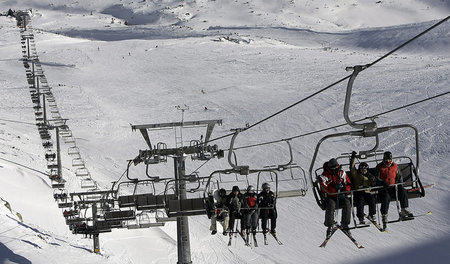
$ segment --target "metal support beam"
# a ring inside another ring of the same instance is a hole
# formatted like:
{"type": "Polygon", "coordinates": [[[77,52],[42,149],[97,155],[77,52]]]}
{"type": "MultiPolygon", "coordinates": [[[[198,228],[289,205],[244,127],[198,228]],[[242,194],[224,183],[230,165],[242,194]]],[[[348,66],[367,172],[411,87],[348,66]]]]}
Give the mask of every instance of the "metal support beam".
{"type": "MultiPolygon", "coordinates": [[[[192,263],[191,258],[190,246],[189,229],[189,224],[187,215],[181,217],[177,217],[177,238],[178,256],[178,260],[177,264],[188,264],[192,263]]],[[[178,200],[187,199],[185,181],[179,180],[185,177],[185,156],[182,154],[174,157],[174,168],[176,184],[176,192],[178,196],[178,200]]]]}
{"type": "Polygon", "coordinates": [[[57,153],[57,157],[58,173],[58,177],[61,178],[62,178],[62,164],[60,150],[60,144],[59,131],[59,127],[56,127],[56,138],[57,150],[56,148],[57,153]]]}
{"type": "MultiPolygon", "coordinates": [[[[99,254],[100,254],[100,248],[99,235],[98,233],[94,233],[93,236],[93,241],[94,253],[99,254]]],[[[92,211],[94,227],[94,229],[97,221],[97,205],[98,204],[94,203],[92,205],[92,211]]]]}

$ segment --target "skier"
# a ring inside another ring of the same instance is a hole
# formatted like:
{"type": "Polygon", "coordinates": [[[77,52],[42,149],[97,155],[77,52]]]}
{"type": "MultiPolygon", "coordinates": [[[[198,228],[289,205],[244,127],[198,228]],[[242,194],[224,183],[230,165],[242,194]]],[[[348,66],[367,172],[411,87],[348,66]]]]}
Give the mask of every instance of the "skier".
{"type": "Polygon", "coordinates": [[[356,153],[354,150],[350,159],[350,178],[351,182],[352,190],[367,189],[362,191],[354,191],[354,201],[356,205],[357,211],[357,216],[359,220],[360,224],[365,224],[364,217],[364,203],[367,202],[369,209],[369,217],[370,221],[375,221],[374,215],[376,214],[376,201],[374,196],[368,188],[376,185],[376,180],[375,176],[368,171],[369,167],[367,163],[365,162],[360,163],[357,170],[355,165],[356,161],[356,153]]]}
{"type": "Polygon", "coordinates": [[[351,189],[351,184],[348,176],[339,164],[335,158],[333,158],[323,164],[323,173],[319,177],[319,183],[325,196],[326,211],[324,224],[327,226],[327,235],[328,237],[336,223],[334,220],[334,212],[336,208],[342,207],[341,229],[348,231],[351,215],[351,205],[350,201],[343,192],[349,192],[351,189]]]}
{"type": "Polygon", "coordinates": [[[229,209],[229,224],[230,236],[234,229],[235,219],[241,219],[241,209],[243,202],[243,197],[238,186],[233,186],[232,188],[232,192],[228,195],[226,204],[229,209]]]}
{"type": "Polygon", "coordinates": [[[211,234],[214,235],[217,233],[217,221],[218,221],[222,224],[223,228],[223,235],[227,235],[229,223],[229,217],[228,213],[229,213],[227,205],[227,199],[226,190],[224,189],[220,189],[214,193],[215,198],[216,202],[214,204],[214,212],[211,217],[211,227],[210,225],[211,234]]]}
{"type": "Polygon", "coordinates": [[[247,234],[251,232],[254,236],[256,235],[256,231],[258,224],[258,219],[259,213],[257,200],[257,196],[255,191],[255,187],[251,185],[249,185],[245,194],[244,195],[244,208],[246,209],[243,213],[243,219],[245,219],[244,224],[245,229],[247,234]]]}
{"type": "Polygon", "coordinates": [[[267,183],[262,183],[262,191],[258,195],[258,206],[260,209],[260,213],[262,220],[262,226],[263,234],[266,235],[267,231],[267,221],[269,217],[271,221],[271,225],[270,232],[275,235],[276,233],[276,225],[277,213],[275,205],[276,201],[275,195],[270,189],[270,185],[267,183]]]}
{"type": "MultiPolygon", "coordinates": [[[[378,177],[380,181],[380,185],[385,187],[379,191],[379,195],[381,198],[381,207],[380,209],[382,216],[383,227],[385,228],[387,223],[387,216],[391,197],[396,197],[396,188],[394,184],[402,182],[402,178],[398,171],[397,164],[393,162],[392,156],[391,152],[388,151],[383,153],[383,161],[377,165],[378,173],[378,177]]],[[[408,206],[408,199],[406,191],[402,184],[397,185],[398,198],[401,206],[400,217],[403,218],[413,217],[413,214],[409,211],[408,206]]]]}

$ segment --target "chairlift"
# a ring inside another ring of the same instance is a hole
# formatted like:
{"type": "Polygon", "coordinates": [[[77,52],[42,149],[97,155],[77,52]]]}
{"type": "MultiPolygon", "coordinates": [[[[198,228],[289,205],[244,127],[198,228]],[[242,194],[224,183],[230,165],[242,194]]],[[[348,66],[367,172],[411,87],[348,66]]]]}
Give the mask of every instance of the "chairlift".
{"type": "Polygon", "coordinates": [[[45,159],[48,161],[52,161],[56,159],[56,153],[52,152],[46,152],[45,155],[45,159]]]}
{"type": "Polygon", "coordinates": [[[150,215],[149,216],[149,212],[142,212],[136,215],[136,221],[135,219],[136,224],[131,224],[131,225],[127,223],[126,227],[129,229],[136,229],[154,227],[161,227],[165,225],[165,223],[163,222],[156,222],[156,220],[155,218],[152,222],[150,215]]]}
{"type": "MultiPolygon", "coordinates": [[[[375,144],[373,148],[368,150],[360,150],[356,157],[375,167],[380,161],[379,156],[383,154],[378,150],[379,144],[379,135],[386,131],[408,128],[412,129],[414,133],[416,155],[415,164],[410,157],[405,156],[393,157],[402,161],[397,163],[399,171],[403,179],[403,183],[398,183],[404,185],[409,199],[423,197],[425,194],[424,188],[419,177],[419,134],[417,128],[410,124],[406,124],[381,127],[377,127],[376,121],[372,120],[368,123],[359,124],[351,121],[348,114],[353,83],[358,73],[368,66],[357,66],[353,67],[348,67],[347,70],[353,70],[353,74],[350,78],[347,86],[346,97],[344,108],[344,118],[351,127],[360,130],[355,130],[327,135],[320,140],[316,146],[309,170],[310,178],[313,185],[313,193],[319,207],[325,210],[325,195],[320,188],[318,182],[318,178],[321,174],[323,169],[322,166],[316,167],[315,162],[321,145],[326,139],[351,136],[365,138],[375,138],[375,144]]],[[[337,158],[350,158],[350,153],[337,158]]],[[[371,190],[379,189],[381,187],[372,187],[371,190]]],[[[343,166],[348,166],[344,162],[343,166]]]]}
{"type": "Polygon", "coordinates": [[[69,147],[68,150],[68,155],[75,155],[80,153],[79,150],[79,148],[75,146],[71,146],[73,147],[69,147]]]}
{"type": "Polygon", "coordinates": [[[90,178],[90,174],[87,168],[83,167],[84,168],[77,168],[75,172],[75,175],[78,177],[86,177],[90,178]]]}
{"type": "MultiPolygon", "coordinates": [[[[198,177],[197,175],[190,177],[185,177],[182,179],[172,179],[166,182],[166,187],[164,193],[165,200],[164,200],[167,217],[189,216],[206,214],[206,202],[205,197],[193,198],[180,198],[176,199],[176,193],[174,188],[169,188],[174,182],[176,186],[179,181],[186,183],[198,182],[197,187],[185,191],[189,192],[193,192],[200,191],[200,180],[205,179],[209,179],[211,176],[205,177],[198,177]],[[172,194],[168,194],[169,190],[171,190],[175,193],[172,194]]],[[[207,189],[203,189],[204,193],[207,189]]]]}
{"type": "Polygon", "coordinates": [[[58,166],[58,161],[50,160],[48,160],[47,167],[49,170],[56,169],[58,169],[59,165],[58,166]]]}
{"type": "Polygon", "coordinates": [[[68,137],[72,137],[72,131],[70,130],[60,130],[59,133],[60,136],[64,138],[68,137]]]}
{"type": "Polygon", "coordinates": [[[81,182],[81,188],[84,189],[89,189],[96,188],[97,186],[95,182],[91,179],[90,178],[88,179],[82,179],[81,182]]]}
{"type": "Polygon", "coordinates": [[[247,166],[238,166],[236,156],[234,152],[234,143],[237,136],[240,133],[241,129],[236,129],[234,134],[231,140],[228,157],[228,161],[232,168],[242,174],[242,172],[254,173],[258,173],[257,180],[257,189],[258,191],[262,182],[261,178],[263,174],[269,174],[269,178],[265,181],[274,182],[275,184],[275,191],[277,199],[280,193],[279,187],[279,182],[290,182],[290,184],[283,184],[283,186],[289,186],[289,190],[284,190],[281,192],[282,194],[279,198],[286,197],[305,196],[307,189],[306,175],[303,169],[299,165],[293,164],[293,156],[292,147],[289,140],[284,140],[288,146],[289,154],[289,160],[286,164],[273,165],[267,166],[262,169],[251,169],[247,166]],[[278,172],[282,172],[287,170],[290,174],[290,177],[285,179],[280,180],[278,176],[278,172]],[[294,170],[300,171],[300,174],[303,174],[303,177],[294,175],[294,170]],[[234,154],[234,162],[231,160],[234,154]]]}
{"type": "Polygon", "coordinates": [[[75,167],[85,167],[85,164],[83,159],[79,158],[74,158],[72,161],[72,166],[75,167]]]}
{"type": "Polygon", "coordinates": [[[278,184],[283,185],[281,191],[278,191],[278,198],[294,197],[299,196],[305,196],[308,190],[308,186],[306,173],[304,169],[299,165],[293,164],[285,167],[285,171],[288,171],[290,177],[281,179],[278,179],[278,184]],[[288,189],[285,189],[285,185],[286,186],[292,187],[288,189]],[[288,184],[283,184],[285,182],[288,184]]]}
{"type": "Polygon", "coordinates": [[[60,200],[61,201],[65,201],[69,198],[68,193],[66,189],[57,189],[53,191],[53,196],[56,201],[60,200]]]}
{"type": "Polygon", "coordinates": [[[49,149],[47,148],[51,148],[53,145],[53,144],[51,140],[44,140],[42,143],[43,147],[49,149]]]}
{"type": "MultiPolygon", "coordinates": [[[[134,185],[133,192],[131,195],[119,195],[118,200],[119,207],[136,207],[137,210],[150,210],[161,209],[165,208],[164,199],[173,199],[173,196],[168,196],[160,195],[156,194],[156,190],[155,183],[160,183],[166,185],[166,181],[172,178],[162,178],[158,176],[153,176],[149,175],[148,168],[148,163],[146,166],[146,174],[149,179],[140,180],[136,178],[130,178],[129,173],[129,169],[134,160],[129,160],[127,165],[126,176],[128,181],[121,182],[117,184],[117,193],[120,193],[121,186],[130,184],[134,185]],[[144,184],[149,185],[151,189],[149,193],[139,194],[136,193],[139,184],[144,184]]],[[[113,184],[113,190],[116,183],[113,184]]]]}
{"type": "Polygon", "coordinates": [[[64,143],[68,144],[71,143],[75,143],[75,138],[72,136],[68,136],[70,137],[64,137],[63,140],[64,138],[64,143]]]}
{"type": "Polygon", "coordinates": [[[136,218],[134,210],[115,210],[113,211],[109,211],[105,212],[104,217],[105,221],[122,221],[131,220],[136,218]]]}
{"type": "Polygon", "coordinates": [[[177,217],[168,217],[165,210],[156,210],[155,212],[155,216],[156,222],[161,223],[172,222],[177,220],[177,217]]]}

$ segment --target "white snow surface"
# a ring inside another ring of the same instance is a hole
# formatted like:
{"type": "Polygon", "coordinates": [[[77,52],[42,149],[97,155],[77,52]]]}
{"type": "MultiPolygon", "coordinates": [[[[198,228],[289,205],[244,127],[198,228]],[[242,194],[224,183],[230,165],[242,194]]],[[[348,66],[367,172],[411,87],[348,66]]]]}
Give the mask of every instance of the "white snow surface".
{"type": "MultiPolygon", "coordinates": [[[[91,175],[102,189],[108,189],[124,172],[127,160],[135,158],[146,145],[140,133],[132,131],[130,125],[180,121],[181,113],[175,106],[188,105],[184,120],[223,119],[223,125],[215,128],[213,137],[225,136],[231,129],[255,123],[348,75],[344,67],[373,62],[394,48],[450,14],[450,0],[361,1],[267,0],[229,0],[86,1],[41,0],[25,1],[0,1],[0,11],[32,9],[31,23],[39,57],[62,116],[67,119],[91,175]]],[[[278,246],[272,238],[264,247],[261,235],[259,248],[246,247],[238,238],[230,247],[222,234],[211,236],[207,216],[189,217],[192,263],[446,263],[450,257],[450,204],[448,172],[450,168],[450,118],[449,95],[378,117],[378,126],[410,123],[418,128],[420,139],[420,173],[423,184],[435,183],[435,188],[427,189],[425,198],[410,200],[410,209],[417,214],[433,211],[433,215],[390,225],[388,233],[381,233],[373,227],[353,230],[353,235],[366,248],[358,249],[341,233],[336,233],[325,248],[318,247],[325,237],[324,212],[317,206],[311,189],[305,197],[279,199],[277,205],[279,214],[277,232],[284,245],[278,246]]],[[[92,253],[92,241],[70,232],[53,198],[49,180],[44,174],[16,165],[12,161],[45,173],[46,166],[43,149],[37,130],[21,57],[20,32],[13,17],[0,16],[0,88],[2,96],[0,106],[0,197],[9,203],[12,210],[0,205],[0,263],[177,263],[176,224],[172,222],[163,227],[137,230],[118,230],[100,235],[101,255],[92,253]],[[23,217],[23,223],[18,219],[17,212],[23,217]]],[[[360,74],[355,82],[350,115],[352,119],[363,118],[448,91],[450,86],[450,25],[448,21],[360,74]]],[[[291,137],[343,123],[342,114],[346,83],[341,83],[239,135],[236,147],[291,137]]],[[[240,164],[249,164],[253,169],[285,162],[288,157],[285,144],[279,143],[236,151],[240,164]]],[[[342,153],[372,148],[374,141],[355,138],[329,140],[322,146],[315,167],[342,153]]],[[[415,158],[413,135],[409,130],[392,130],[380,136],[380,148],[415,158]]],[[[345,127],[292,140],[295,162],[308,170],[317,141],[327,134],[351,129],[345,127]]],[[[70,191],[80,191],[68,154],[63,154],[64,176],[70,191]]],[[[226,159],[208,161],[198,172],[205,176],[218,169],[229,168],[226,159]]],[[[163,141],[173,146],[174,136],[171,130],[150,135],[153,142],[163,141]]],[[[151,167],[152,173],[167,176],[174,175],[171,160],[167,164],[151,167]]],[[[131,167],[133,176],[145,178],[145,166],[131,167]]],[[[202,163],[188,159],[186,165],[188,173],[199,167],[202,163]]],[[[222,149],[228,149],[230,136],[215,142],[222,149]]],[[[390,216],[395,217],[395,204],[391,203],[390,216]]]]}

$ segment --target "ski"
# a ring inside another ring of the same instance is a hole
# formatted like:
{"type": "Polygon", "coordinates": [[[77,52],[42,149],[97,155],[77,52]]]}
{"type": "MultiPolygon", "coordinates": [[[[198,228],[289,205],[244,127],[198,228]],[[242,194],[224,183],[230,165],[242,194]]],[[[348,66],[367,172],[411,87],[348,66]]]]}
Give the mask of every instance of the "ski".
{"type": "MultiPolygon", "coordinates": [[[[232,232],[236,238],[237,234],[241,237],[246,245],[247,245],[247,240],[245,234],[241,231],[237,230],[234,232],[232,232]]],[[[231,242],[231,237],[230,240],[231,242]]],[[[231,236],[231,233],[230,234],[231,236]]]]}
{"type": "Polygon", "coordinates": [[[265,232],[264,235],[264,245],[268,245],[267,236],[265,232]]]}
{"type": "Polygon", "coordinates": [[[272,236],[276,241],[279,245],[283,245],[283,244],[278,238],[275,233],[271,232],[270,233],[272,236]]]}
{"type": "Polygon", "coordinates": [[[256,234],[253,234],[253,237],[254,247],[258,247],[258,244],[256,238],[256,234]]]}
{"type": "Polygon", "coordinates": [[[359,248],[359,249],[364,248],[363,246],[356,241],[357,240],[353,238],[353,237],[348,230],[345,230],[340,227],[338,228],[355,244],[355,246],[359,248]]]}
{"type": "Polygon", "coordinates": [[[368,218],[368,216],[365,216],[369,221],[371,223],[381,232],[387,232],[387,231],[386,229],[381,227],[377,222],[378,221],[373,221],[368,218]]]}
{"type": "Polygon", "coordinates": [[[328,242],[333,234],[335,233],[338,228],[338,226],[334,226],[331,231],[330,233],[319,247],[325,247],[328,242]]]}
{"type": "Polygon", "coordinates": [[[393,223],[402,221],[406,221],[413,220],[418,217],[420,217],[427,216],[432,214],[432,211],[427,211],[429,212],[421,214],[410,216],[412,217],[399,217],[399,219],[395,220],[388,221],[387,223],[393,223]]]}

